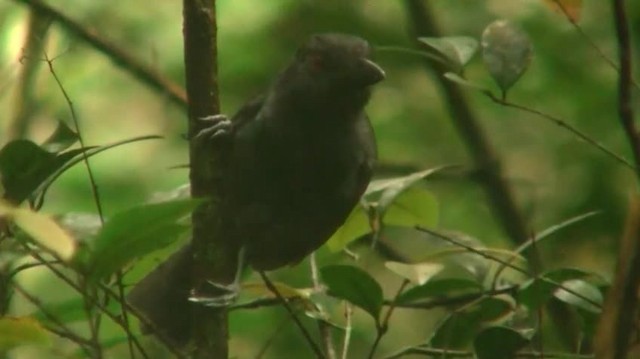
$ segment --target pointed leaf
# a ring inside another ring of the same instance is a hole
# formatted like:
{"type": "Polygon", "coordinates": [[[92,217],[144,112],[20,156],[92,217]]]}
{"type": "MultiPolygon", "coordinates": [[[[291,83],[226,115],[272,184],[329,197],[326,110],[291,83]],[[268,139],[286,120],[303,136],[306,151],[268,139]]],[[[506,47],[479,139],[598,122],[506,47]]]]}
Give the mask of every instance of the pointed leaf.
{"type": "Polygon", "coordinates": [[[78,258],[79,264],[86,266],[89,271],[88,276],[89,281],[95,282],[107,277],[134,259],[171,244],[187,231],[188,226],[177,222],[186,216],[200,204],[201,200],[188,199],[161,203],[143,205],[118,213],[109,220],[98,234],[94,241],[90,242],[86,251],[78,258]]]}
{"type": "Polygon", "coordinates": [[[526,70],[531,62],[533,54],[533,47],[526,33],[518,27],[505,20],[497,20],[489,25],[484,31],[482,37],[483,58],[486,68],[504,93],[519,79],[526,70]]]}
{"type": "Polygon", "coordinates": [[[336,297],[346,300],[359,307],[371,315],[377,321],[383,302],[383,294],[382,289],[378,282],[367,273],[357,267],[345,265],[331,265],[321,269],[322,279],[327,286],[330,294],[336,297]]]}
{"type": "Polygon", "coordinates": [[[338,228],[338,229],[327,242],[327,246],[331,251],[336,252],[345,248],[348,244],[366,234],[371,232],[369,221],[364,209],[361,205],[357,205],[352,211],[342,226],[338,228]]]}
{"type": "Polygon", "coordinates": [[[570,292],[562,288],[558,288],[553,295],[558,299],[566,303],[592,313],[599,313],[602,311],[603,295],[597,287],[583,280],[576,279],[562,282],[563,287],[572,291],[570,292]],[[600,306],[595,306],[592,302],[598,303],[600,306]],[[574,293],[579,293],[581,297],[575,295],[574,293]],[[583,298],[589,298],[592,301],[588,301],[583,298]]]}
{"type": "Polygon", "coordinates": [[[466,65],[478,49],[478,41],[470,37],[442,37],[438,38],[428,37],[421,37],[417,39],[430,49],[439,53],[442,57],[446,58],[456,72],[460,72],[465,64],[466,65]]]}
{"type": "Polygon", "coordinates": [[[64,150],[68,148],[78,141],[78,135],[72,130],[62,121],[58,121],[58,126],[53,134],[42,144],[42,148],[49,152],[56,153],[64,150]]]}
{"type": "Polygon", "coordinates": [[[569,280],[580,279],[593,276],[593,274],[582,270],[570,268],[563,268],[547,272],[537,278],[534,278],[522,284],[517,296],[518,302],[526,306],[531,310],[536,310],[545,304],[551,298],[562,283],[569,280]],[[543,278],[551,280],[546,282],[543,278]]]}

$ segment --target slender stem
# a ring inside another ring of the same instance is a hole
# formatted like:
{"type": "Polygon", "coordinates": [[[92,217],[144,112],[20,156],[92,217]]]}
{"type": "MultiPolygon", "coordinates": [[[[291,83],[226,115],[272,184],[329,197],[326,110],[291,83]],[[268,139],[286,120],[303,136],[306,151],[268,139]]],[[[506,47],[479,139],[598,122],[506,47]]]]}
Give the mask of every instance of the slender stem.
{"type": "Polygon", "coordinates": [[[275,286],[267,276],[264,271],[258,271],[268,289],[275,295],[284,307],[289,314],[291,318],[299,329],[302,334],[317,358],[325,358],[325,356],[306,328],[304,326],[285,298],[280,293],[275,286]]]}
{"type": "Polygon", "coordinates": [[[136,59],[123,49],[108,41],[99,35],[95,30],[85,27],[42,1],[32,0],[13,0],[28,6],[33,10],[48,17],[54,21],[66,31],[85,42],[109,58],[113,63],[131,74],[141,82],[145,84],[150,88],[163,96],[166,96],[171,102],[184,109],[187,107],[187,98],[184,89],[174,82],[158,73],[149,66],[136,59]]]}

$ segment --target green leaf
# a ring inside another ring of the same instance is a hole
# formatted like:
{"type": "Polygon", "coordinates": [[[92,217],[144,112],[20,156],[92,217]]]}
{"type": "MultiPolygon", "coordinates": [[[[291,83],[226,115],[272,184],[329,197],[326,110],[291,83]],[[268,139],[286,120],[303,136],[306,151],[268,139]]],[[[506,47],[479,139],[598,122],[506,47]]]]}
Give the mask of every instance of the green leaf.
{"type": "Polygon", "coordinates": [[[592,276],[594,274],[582,270],[570,268],[562,268],[547,272],[522,284],[520,289],[517,294],[518,302],[526,306],[531,310],[536,310],[545,304],[553,296],[555,292],[563,282],[576,279],[581,279],[592,276]],[[549,279],[544,280],[543,278],[549,279]]]}
{"type": "Polygon", "coordinates": [[[402,304],[414,302],[430,298],[449,297],[468,294],[481,293],[482,289],[483,289],[481,284],[469,279],[451,278],[444,279],[432,280],[422,285],[414,287],[404,292],[397,298],[397,302],[402,304]]]}
{"type": "Polygon", "coordinates": [[[76,251],[76,241],[51,218],[43,214],[34,211],[28,208],[22,208],[16,207],[4,201],[0,201],[0,216],[5,216],[11,220],[23,231],[41,246],[50,251],[62,260],[66,261],[70,260],[76,251]]]}
{"type": "Polygon", "coordinates": [[[84,265],[89,270],[88,277],[89,281],[95,282],[107,277],[134,259],[166,246],[178,239],[189,227],[183,224],[178,223],[178,220],[186,216],[200,204],[202,200],[187,199],[139,206],[116,214],[105,225],[94,240],[90,242],[86,251],[78,258],[79,264],[84,265]]]}
{"type": "Polygon", "coordinates": [[[22,345],[31,345],[35,344],[40,345],[51,345],[51,339],[47,331],[43,328],[39,322],[29,317],[0,317],[0,351],[7,351],[22,345]]]}
{"type": "Polygon", "coordinates": [[[0,172],[3,186],[5,192],[4,197],[14,203],[20,203],[26,199],[40,183],[41,183],[61,165],[57,160],[56,155],[48,152],[42,149],[33,142],[26,140],[15,140],[4,146],[0,151],[0,172]]]}
{"type": "Polygon", "coordinates": [[[439,208],[437,200],[432,193],[422,188],[416,187],[409,187],[396,196],[392,204],[386,208],[383,214],[382,220],[384,224],[400,226],[413,228],[417,226],[430,227],[435,227],[438,222],[439,208]]]}
{"type": "MultiPolygon", "coordinates": [[[[444,169],[450,168],[453,166],[442,166],[413,173],[409,175],[405,176],[386,179],[382,179],[371,181],[365,193],[365,197],[375,193],[383,191],[387,193],[386,197],[392,197],[391,199],[404,190],[412,186],[417,182],[426,178],[427,177],[444,169]]],[[[386,200],[386,202],[390,202],[390,200],[386,200]]]]}
{"type": "Polygon", "coordinates": [[[58,121],[58,126],[53,134],[42,144],[42,148],[48,151],[53,153],[57,153],[64,150],[68,148],[78,141],[78,135],[72,130],[62,121],[58,121]]]}
{"type": "Polygon", "coordinates": [[[477,335],[474,341],[474,347],[478,359],[510,359],[515,357],[515,353],[529,343],[530,339],[524,336],[519,332],[509,328],[501,326],[490,327],[485,329],[477,335]]]}
{"type": "Polygon", "coordinates": [[[346,300],[359,307],[371,315],[377,321],[383,302],[383,294],[382,289],[378,282],[367,273],[357,267],[345,265],[334,265],[324,267],[320,270],[324,282],[327,286],[330,294],[336,297],[346,300]]]}
{"type": "Polygon", "coordinates": [[[357,205],[352,211],[343,224],[330,238],[327,242],[327,246],[331,251],[336,252],[342,250],[350,243],[371,231],[369,220],[364,208],[360,205],[357,205]]]}
{"type": "Polygon", "coordinates": [[[505,319],[512,314],[515,308],[515,304],[510,296],[506,295],[500,295],[491,297],[485,297],[472,304],[466,304],[452,315],[447,318],[437,329],[431,341],[432,346],[441,347],[461,348],[467,346],[475,336],[479,329],[486,325],[486,323],[494,323],[505,319]]]}
{"type": "Polygon", "coordinates": [[[428,48],[438,53],[448,61],[456,72],[460,72],[473,56],[478,48],[478,41],[470,37],[442,37],[438,38],[426,37],[421,37],[417,39],[428,48]]]}
{"type": "Polygon", "coordinates": [[[490,24],[484,31],[482,37],[483,60],[487,69],[498,85],[504,93],[521,77],[531,63],[533,52],[533,47],[526,33],[516,26],[505,20],[497,20],[490,24]]]}
{"type": "Polygon", "coordinates": [[[556,298],[568,304],[582,309],[588,312],[595,313],[599,313],[602,311],[603,295],[597,287],[583,280],[578,279],[568,280],[563,282],[563,288],[556,288],[554,295],[556,298]],[[598,303],[599,306],[594,305],[592,302],[598,303]],[[578,293],[581,297],[575,295],[574,293],[578,293]],[[567,288],[572,292],[562,289],[567,288]],[[587,297],[590,301],[583,299],[587,297]]]}

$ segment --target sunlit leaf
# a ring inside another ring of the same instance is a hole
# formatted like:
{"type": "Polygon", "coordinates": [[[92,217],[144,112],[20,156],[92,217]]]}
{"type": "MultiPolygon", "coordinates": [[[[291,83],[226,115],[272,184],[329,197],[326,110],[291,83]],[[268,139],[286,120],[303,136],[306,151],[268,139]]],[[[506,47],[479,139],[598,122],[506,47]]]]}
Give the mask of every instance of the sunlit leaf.
{"type": "Polygon", "coordinates": [[[38,321],[28,317],[0,317],[0,351],[7,351],[22,345],[51,345],[51,338],[47,332],[38,321]]]}
{"type": "Polygon", "coordinates": [[[14,222],[18,227],[32,238],[36,242],[44,248],[50,251],[62,260],[67,261],[71,259],[77,249],[76,241],[51,218],[43,214],[39,213],[27,208],[16,207],[4,201],[0,201],[0,215],[3,215],[14,222]]]}
{"type": "Polygon", "coordinates": [[[556,298],[566,303],[571,305],[593,313],[600,313],[602,309],[603,297],[602,293],[598,289],[598,288],[588,282],[578,279],[562,282],[562,288],[557,288],[554,294],[556,298]],[[577,292],[580,296],[573,294],[577,292]],[[567,288],[570,292],[563,288],[567,288]],[[594,305],[596,302],[598,306],[594,305]],[[586,298],[590,301],[584,299],[586,298]]]}
{"type": "Polygon", "coordinates": [[[338,228],[338,229],[327,242],[327,246],[331,251],[336,252],[342,250],[351,242],[370,232],[371,230],[368,217],[364,209],[361,205],[357,205],[352,211],[342,226],[338,228]]]}
{"type": "Polygon", "coordinates": [[[367,273],[357,267],[345,265],[334,265],[324,267],[320,270],[324,282],[327,286],[330,294],[334,296],[348,301],[367,312],[377,321],[383,302],[383,294],[382,289],[378,282],[367,273]]]}
{"type": "Polygon", "coordinates": [[[497,20],[490,24],[484,31],[482,37],[483,60],[487,69],[498,85],[504,93],[521,77],[528,67],[531,62],[533,54],[533,47],[526,33],[518,27],[505,20],[497,20]]]}

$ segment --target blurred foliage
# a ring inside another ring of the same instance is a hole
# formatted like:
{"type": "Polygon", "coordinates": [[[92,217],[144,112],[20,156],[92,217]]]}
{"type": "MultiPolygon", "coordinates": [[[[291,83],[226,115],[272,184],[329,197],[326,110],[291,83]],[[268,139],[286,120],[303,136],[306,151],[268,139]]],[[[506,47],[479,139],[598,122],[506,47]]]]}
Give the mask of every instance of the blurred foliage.
{"type": "MultiPolygon", "coordinates": [[[[452,123],[434,76],[442,76],[425,71],[423,58],[407,52],[387,51],[381,47],[418,48],[404,1],[218,0],[220,96],[224,113],[233,113],[248,98],[263,90],[308,34],[330,31],[358,34],[382,49],[374,55],[387,73],[387,79],[375,89],[368,111],[376,132],[380,156],[379,177],[402,176],[421,169],[454,164],[470,170],[470,161],[452,123]]],[[[536,116],[500,106],[478,92],[467,90],[467,97],[502,162],[502,166],[532,233],[595,209],[601,213],[563,230],[536,246],[546,271],[575,266],[611,279],[617,243],[623,231],[628,195],[638,189],[632,172],[564,130],[536,116]]],[[[97,146],[145,135],[162,135],[164,140],[139,142],[110,150],[90,158],[106,217],[144,203],[157,194],[173,190],[187,181],[188,170],[174,167],[187,164],[186,117],[182,110],[144,85],[105,56],[52,23],[43,46],[77,111],[81,133],[87,146],[97,146]]],[[[533,45],[534,57],[527,71],[509,91],[510,101],[557,116],[628,159],[632,157],[617,116],[616,99],[617,73],[561,14],[542,1],[487,0],[482,2],[450,1],[427,1],[445,36],[467,36],[479,40],[485,27],[497,19],[507,19],[524,29],[533,45]]],[[[51,4],[82,25],[93,30],[173,81],[183,84],[183,63],[180,2],[85,1],[59,0],[51,4]]],[[[489,200],[467,171],[453,172],[430,177],[425,187],[437,198],[439,227],[473,236],[472,242],[491,248],[512,248],[490,209],[489,200]]],[[[280,325],[288,317],[279,307],[233,312],[231,319],[231,346],[236,358],[252,357],[268,344],[266,358],[293,358],[309,351],[293,325],[280,325]]],[[[1,0],[0,5],[0,110],[3,129],[0,137],[6,144],[10,125],[17,114],[18,85],[25,57],[45,59],[43,53],[23,53],[27,30],[28,8],[11,0],[1,0]]],[[[32,93],[27,139],[43,143],[62,121],[71,126],[70,108],[44,61],[40,61],[32,93]]],[[[428,312],[398,309],[389,323],[389,330],[377,353],[388,353],[421,342],[439,325],[456,324],[441,309],[428,312]]],[[[63,173],[50,188],[42,211],[55,214],[97,213],[85,167],[78,165],[63,173]]],[[[609,2],[586,1],[578,23],[588,38],[610,59],[617,58],[609,2]]],[[[389,228],[380,239],[408,259],[419,260],[444,248],[442,240],[411,230],[389,228]]],[[[76,295],[45,269],[37,268],[17,275],[23,287],[52,303],[63,303],[76,295]]],[[[364,269],[381,284],[386,298],[393,295],[403,279],[385,269],[382,259],[363,246],[353,245],[364,269]]],[[[355,311],[350,352],[354,358],[365,357],[377,330],[362,311],[355,311]]],[[[464,69],[465,78],[499,93],[477,54],[464,69]]],[[[306,262],[277,272],[278,280],[300,287],[311,287],[306,262]]],[[[130,284],[171,251],[166,248],[138,264],[127,277],[130,284]]],[[[628,8],[634,39],[640,38],[640,3],[629,1],[628,8]]],[[[351,262],[346,256],[321,249],[317,260],[322,264],[351,262]]],[[[11,315],[31,314],[33,306],[20,299],[11,302],[11,315]]],[[[42,357],[49,349],[14,349],[16,358],[42,357]]],[[[64,342],[50,357],[77,352],[72,343],[64,342]]],[[[335,305],[329,315],[342,326],[342,307],[335,305]]],[[[511,331],[507,332],[519,346],[531,338],[511,331]]],[[[125,344],[114,342],[117,351],[125,355],[125,344]]],[[[494,339],[502,329],[481,334],[494,339]]],[[[105,319],[107,330],[118,331],[113,323],[105,319]]],[[[343,333],[337,331],[334,337],[339,344],[343,333]]],[[[550,339],[553,348],[562,344],[550,339]]],[[[552,337],[553,328],[542,336],[552,337]]],[[[5,261],[0,252],[0,269],[5,261]]]]}

